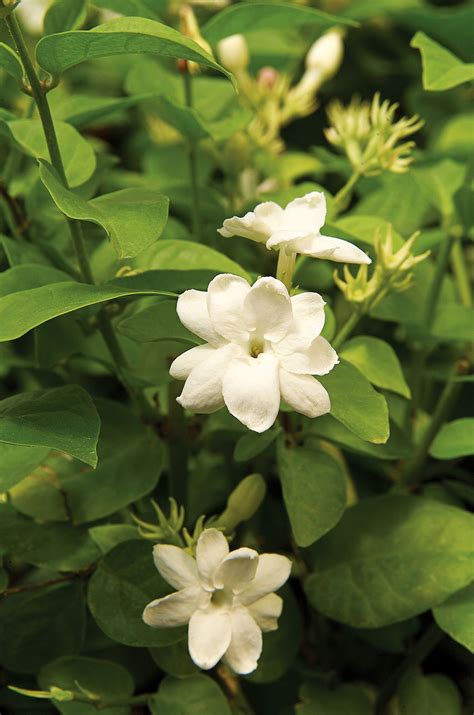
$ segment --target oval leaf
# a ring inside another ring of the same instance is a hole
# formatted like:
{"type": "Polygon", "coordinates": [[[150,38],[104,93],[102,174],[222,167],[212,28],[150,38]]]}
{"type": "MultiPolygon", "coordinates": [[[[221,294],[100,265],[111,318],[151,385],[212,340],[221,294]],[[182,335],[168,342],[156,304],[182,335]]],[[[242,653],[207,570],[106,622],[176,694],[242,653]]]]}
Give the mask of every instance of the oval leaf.
{"type": "Polygon", "coordinates": [[[452,638],[465,647],[472,653],[474,653],[474,582],[450,596],[447,600],[433,610],[433,614],[438,625],[443,631],[449,634],[452,638]]]}
{"type": "Polygon", "coordinates": [[[430,455],[437,459],[454,459],[474,454],[474,418],[460,418],[444,425],[436,436],[430,449],[430,455]]]}
{"type": "Polygon", "coordinates": [[[393,348],[386,342],[380,339],[369,336],[358,336],[345,343],[339,355],[353,365],[375,386],[398,393],[409,400],[410,390],[405,379],[397,356],[393,348]]]}

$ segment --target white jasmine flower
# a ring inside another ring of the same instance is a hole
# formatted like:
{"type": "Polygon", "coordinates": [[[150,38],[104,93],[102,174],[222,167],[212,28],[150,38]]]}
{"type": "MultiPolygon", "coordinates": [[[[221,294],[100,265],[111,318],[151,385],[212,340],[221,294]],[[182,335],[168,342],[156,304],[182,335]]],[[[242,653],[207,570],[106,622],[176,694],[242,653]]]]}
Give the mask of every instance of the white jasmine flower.
{"type": "Polygon", "coordinates": [[[177,379],[186,380],[183,391],[177,400],[185,409],[200,413],[212,413],[225,405],[231,414],[253,431],[262,432],[271,427],[277,417],[281,398],[296,411],[312,418],[330,412],[330,401],[328,393],[312,375],[326,375],[338,362],[338,356],[330,345],[320,334],[325,320],[323,299],[317,293],[305,293],[290,297],[287,289],[281,281],[271,277],[260,278],[252,287],[243,278],[228,274],[221,274],[212,280],[207,291],[187,290],[178,298],[177,311],[183,325],[207,342],[183,353],[171,365],[170,374],[177,379]]]}
{"type": "Polygon", "coordinates": [[[233,73],[238,74],[245,70],[249,63],[249,49],[245,37],[241,34],[234,34],[219,41],[217,45],[217,52],[219,60],[224,67],[233,73]]]}
{"type": "Polygon", "coordinates": [[[179,547],[171,545],[156,545],[153,550],[155,565],[165,580],[179,590],[147,604],[142,617],[148,625],[159,628],[188,625],[188,647],[192,659],[197,666],[205,670],[212,668],[222,657],[236,673],[247,674],[255,670],[262,651],[262,632],[277,630],[277,622],[282,610],[282,599],[274,593],[288,580],[291,568],[290,560],[278,554],[262,554],[245,547],[230,552],[226,537],[216,529],[206,529],[198,539],[195,559],[179,547]]]}
{"type": "Polygon", "coordinates": [[[217,231],[226,238],[236,235],[248,238],[254,241],[264,243],[268,249],[284,249],[287,254],[296,253],[345,263],[370,264],[371,260],[364,252],[350,242],[340,239],[321,235],[320,231],[325,222],[326,214],[326,201],[323,192],[311,192],[288,203],[284,209],[274,202],[265,202],[258,205],[253,212],[249,212],[242,217],[235,216],[224,221],[223,227],[217,231]]]}

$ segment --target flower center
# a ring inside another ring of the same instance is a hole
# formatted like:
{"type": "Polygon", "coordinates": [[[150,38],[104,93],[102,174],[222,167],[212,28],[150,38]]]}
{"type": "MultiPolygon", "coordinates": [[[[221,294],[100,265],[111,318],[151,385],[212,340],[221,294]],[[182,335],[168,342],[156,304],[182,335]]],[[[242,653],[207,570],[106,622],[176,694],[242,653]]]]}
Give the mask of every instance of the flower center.
{"type": "Polygon", "coordinates": [[[211,597],[211,601],[214,606],[219,607],[227,607],[231,605],[233,596],[232,592],[227,591],[225,588],[221,590],[216,590],[211,597]]]}
{"type": "Polygon", "coordinates": [[[264,343],[263,339],[259,338],[253,338],[250,342],[250,353],[251,357],[256,358],[262,353],[264,352],[264,343]]]}

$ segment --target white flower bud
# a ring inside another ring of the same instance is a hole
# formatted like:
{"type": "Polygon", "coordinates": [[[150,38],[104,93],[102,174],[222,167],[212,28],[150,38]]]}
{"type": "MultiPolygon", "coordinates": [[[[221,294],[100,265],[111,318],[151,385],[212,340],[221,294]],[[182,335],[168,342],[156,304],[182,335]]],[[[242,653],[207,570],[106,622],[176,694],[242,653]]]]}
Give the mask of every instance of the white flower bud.
{"type": "Polygon", "coordinates": [[[243,35],[239,34],[235,34],[222,39],[217,46],[217,52],[221,63],[224,67],[232,72],[237,73],[244,71],[247,67],[249,63],[249,52],[247,43],[243,35]]]}
{"type": "Polygon", "coordinates": [[[48,8],[49,0],[23,0],[18,7],[17,13],[23,26],[27,32],[33,35],[41,35],[43,28],[43,21],[48,8]]]}
{"type": "Polygon", "coordinates": [[[324,79],[328,78],[336,73],[342,61],[344,48],[341,33],[337,30],[331,30],[313,43],[306,57],[306,66],[307,70],[319,70],[324,79]]]}

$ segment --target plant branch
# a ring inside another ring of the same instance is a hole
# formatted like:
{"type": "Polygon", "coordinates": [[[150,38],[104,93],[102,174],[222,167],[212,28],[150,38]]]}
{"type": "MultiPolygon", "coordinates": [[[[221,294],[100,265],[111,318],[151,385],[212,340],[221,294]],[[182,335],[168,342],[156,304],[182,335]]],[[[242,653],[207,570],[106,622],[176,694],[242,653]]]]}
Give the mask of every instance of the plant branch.
{"type": "Polygon", "coordinates": [[[12,595],[24,592],[37,590],[61,583],[69,581],[89,575],[96,569],[96,565],[93,564],[83,569],[57,578],[35,583],[28,584],[23,586],[14,586],[6,589],[0,593],[0,596],[6,597],[12,595]]]}
{"type": "Polygon", "coordinates": [[[359,311],[354,311],[338,332],[335,337],[332,341],[333,348],[337,351],[353,331],[359,322],[362,317],[363,313],[359,311]]]}
{"type": "Polygon", "coordinates": [[[350,178],[334,197],[333,206],[336,213],[338,213],[345,208],[352,191],[357,182],[361,176],[360,171],[354,171],[350,178]]]}
{"type": "Polygon", "coordinates": [[[254,715],[254,712],[243,691],[239,680],[225,665],[221,664],[216,669],[216,673],[227,694],[232,711],[237,715],[254,715]]]}
{"type": "Polygon", "coordinates": [[[470,280],[462,247],[462,242],[460,236],[455,236],[451,251],[451,262],[453,271],[457,286],[459,296],[464,306],[471,307],[472,303],[472,298],[470,280]]]}
{"type": "MultiPolygon", "coordinates": [[[[193,206],[193,230],[196,241],[202,241],[202,233],[201,210],[199,189],[198,168],[197,145],[195,140],[191,138],[188,141],[189,164],[193,206]]],[[[190,109],[193,109],[193,103],[192,78],[186,62],[186,66],[183,72],[183,76],[186,106],[190,109]]]]}

